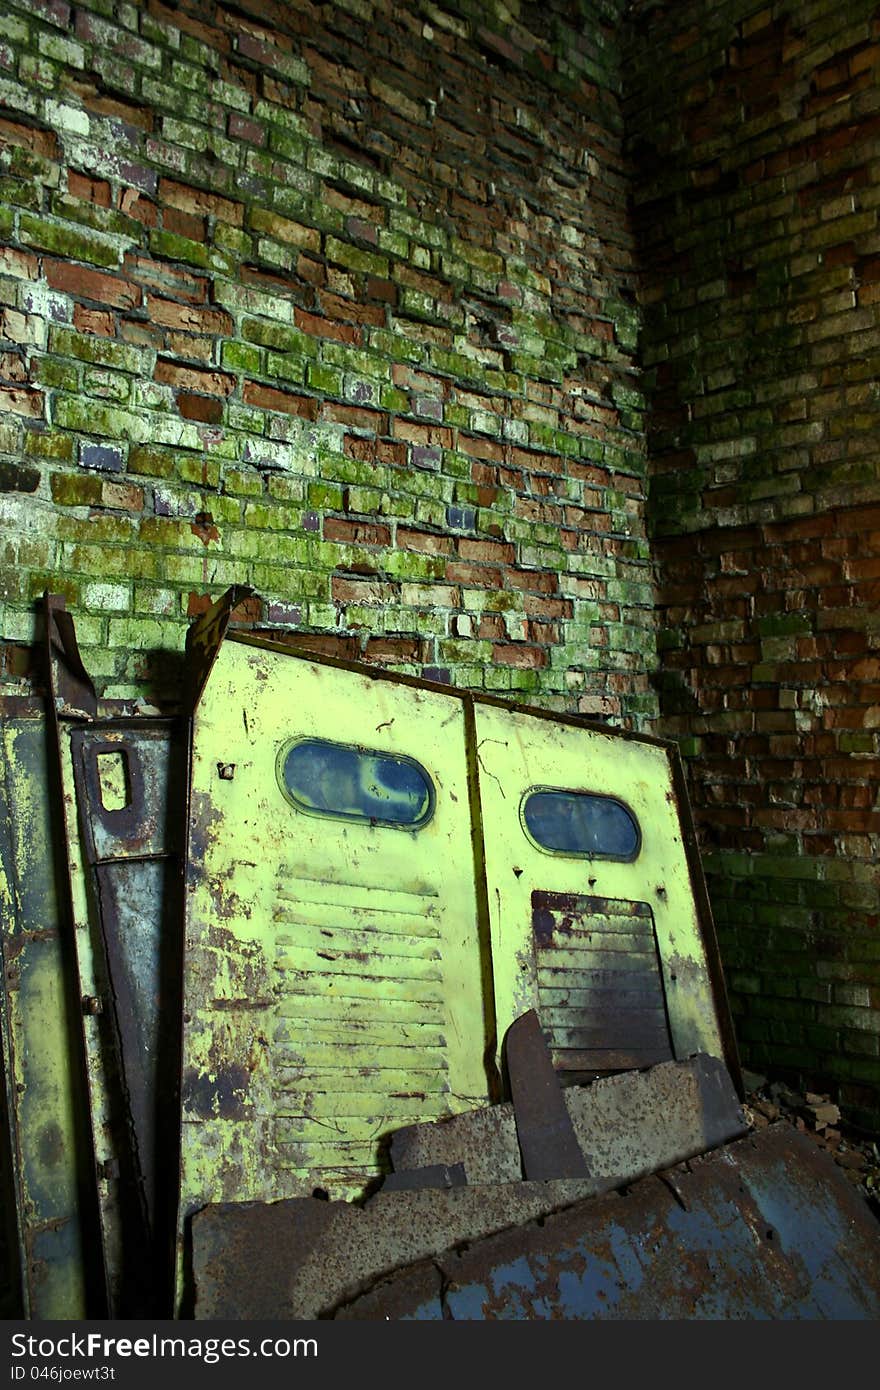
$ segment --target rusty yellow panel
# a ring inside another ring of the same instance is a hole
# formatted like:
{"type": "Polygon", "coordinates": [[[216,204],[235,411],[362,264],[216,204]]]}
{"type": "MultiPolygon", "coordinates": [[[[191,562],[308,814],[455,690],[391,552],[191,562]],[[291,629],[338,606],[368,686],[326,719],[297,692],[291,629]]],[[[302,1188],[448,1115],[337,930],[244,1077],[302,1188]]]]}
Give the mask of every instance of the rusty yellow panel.
{"type": "Polygon", "coordinates": [[[724,1055],[705,942],[702,937],[677,806],[669,750],[661,745],[549,720],[529,713],[479,704],[476,709],[477,760],[483,823],[498,1036],[524,1011],[535,1007],[550,1035],[557,1067],[583,1073],[645,1065],[699,1051],[724,1055]]]}
{"type": "Polygon", "coordinates": [[[309,660],[252,640],[229,638],[220,648],[194,717],[185,933],[181,1216],[210,1201],[282,1198],[325,1190],[333,1197],[355,1197],[383,1167],[383,1140],[393,1129],[488,1102],[484,1056],[487,1046],[463,703],[456,697],[309,660]]]}
{"type": "Polygon", "coordinates": [[[79,1161],[82,1126],[86,1126],[71,998],[54,872],[45,720],[37,717],[17,718],[0,716],[4,775],[0,779],[0,915],[3,926],[3,986],[0,996],[12,1183],[7,1198],[15,1203],[21,1308],[25,1316],[40,1319],[83,1319],[87,1314],[87,1243],[92,1227],[82,1208],[85,1187],[79,1161]]]}
{"type": "Polygon", "coordinates": [[[76,793],[72,739],[77,724],[60,723],[58,744],[74,951],[78,995],[83,1002],[82,1027],[93,1157],[98,1200],[98,1214],[108,1305],[111,1316],[116,1313],[123,1276],[124,1260],[122,1218],[119,1187],[119,1147],[114,1132],[114,1108],[115,1066],[108,1031],[109,992],[103,966],[99,921],[92,895],[89,868],[81,833],[80,810],[76,793]]]}

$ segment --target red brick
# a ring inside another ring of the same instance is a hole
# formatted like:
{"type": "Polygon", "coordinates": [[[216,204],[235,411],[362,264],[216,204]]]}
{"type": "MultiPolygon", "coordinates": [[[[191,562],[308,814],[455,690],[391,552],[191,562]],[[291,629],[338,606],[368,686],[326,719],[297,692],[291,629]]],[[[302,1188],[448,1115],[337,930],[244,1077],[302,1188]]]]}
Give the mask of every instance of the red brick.
{"type": "Polygon", "coordinates": [[[477,636],[479,640],[499,641],[505,639],[506,631],[503,618],[500,614],[488,613],[480,617],[477,628],[477,636]]]}
{"type": "Polygon", "coordinates": [[[154,202],[142,192],[136,188],[128,187],[120,191],[118,200],[120,210],[126,215],[151,228],[158,226],[158,210],[154,202]]]}
{"type": "Polygon", "coordinates": [[[172,208],[165,208],[162,217],[163,228],[168,231],[185,237],[198,242],[204,242],[206,237],[206,219],[202,216],[198,216],[172,208]]]}
{"type": "Polygon", "coordinates": [[[67,177],[68,183],[68,190],[71,196],[108,208],[111,206],[111,191],[109,181],[90,178],[69,168],[67,177]]]}
{"type": "Polygon", "coordinates": [[[502,571],[474,564],[451,561],[445,566],[445,578],[450,582],[492,590],[496,590],[502,588],[502,571]]]}
{"type": "Polygon", "coordinates": [[[483,438],[475,438],[459,433],[458,446],[460,451],[473,457],[501,462],[504,458],[504,449],[502,445],[483,438]]]}
{"type": "Polygon", "coordinates": [[[314,286],[322,286],[326,284],[327,276],[326,265],[302,253],[297,259],[296,272],[299,278],[314,286]]]}
{"type": "Polygon", "coordinates": [[[148,107],[124,101],[98,92],[96,88],[82,84],[78,93],[86,110],[93,113],[117,119],[148,132],[154,128],[154,114],[148,107]]]}
{"type": "Polygon", "coordinates": [[[177,29],[194,37],[209,48],[222,53],[229,53],[231,46],[229,35],[219,28],[209,25],[191,17],[176,5],[172,7],[163,5],[160,0],[150,0],[150,12],[169,26],[172,30],[177,29]]]}
{"type": "Polygon", "coordinates": [[[399,548],[407,549],[430,554],[449,554],[452,548],[452,541],[450,537],[427,532],[414,531],[398,525],[396,536],[396,543],[399,548]]]}
{"type": "Polygon", "coordinates": [[[333,339],[349,344],[359,345],[362,340],[362,333],[360,328],[350,323],[339,323],[297,308],[293,311],[296,327],[313,336],[333,339]]]}
{"type": "Polygon", "coordinates": [[[80,332],[111,337],[115,334],[115,321],[113,315],[106,311],[101,311],[75,304],[73,314],[73,325],[80,332]]]}
{"type": "Polygon", "coordinates": [[[382,637],[370,637],[367,642],[363,658],[369,662],[395,664],[403,663],[423,665],[431,662],[433,653],[429,641],[410,638],[382,637]]]}
{"type": "Polygon", "coordinates": [[[354,580],[335,574],[331,580],[331,596],[336,603],[371,604],[382,605],[396,603],[399,599],[399,587],[392,583],[366,580],[354,580]]]}
{"type": "Polygon", "coordinates": [[[350,660],[355,660],[359,658],[360,652],[358,639],[354,637],[341,637],[332,635],[296,633],[294,645],[299,649],[350,660]]]}
{"type": "Polygon", "coordinates": [[[237,227],[242,227],[244,218],[244,208],[242,204],[212,193],[182,184],[164,177],[159,184],[159,198],[163,204],[191,214],[212,216],[237,227]]]}
{"type": "Polygon", "coordinates": [[[0,352],[0,378],[10,383],[23,384],[28,380],[28,372],[23,358],[16,352],[5,352],[0,352]]]}
{"type": "MultiPolygon", "coordinates": [[[[352,300],[344,299],[328,292],[318,292],[318,303],[324,314],[337,325],[348,323],[353,323],[384,327],[385,321],[385,312],[383,307],[363,304],[352,300]]],[[[306,331],[310,331],[299,319],[311,319],[313,316],[305,315],[300,311],[296,311],[295,316],[297,323],[306,331]]],[[[332,336],[326,333],[315,336],[332,336]]],[[[322,319],[312,320],[320,324],[322,319]]]]}
{"type": "MultiPolygon", "coordinates": [[[[504,576],[504,583],[506,588],[516,590],[540,592],[546,594],[557,594],[559,587],[559,579],[556,574],[544,571],[537,571],[513,569],[507,569],[504,576]]],[[[575,589],[576,594],[582,592],[576,587],[580,583],[588,582],[592,585],[597,581],[582,581],[569,578],[567,584],[575,589]]],[[[592,591],[587,597],[593,597],[592,591]]]]}
{"type": "Polygon", "coordinates": [[[515,557],[515,547],[511,544],[482,540],[473,540],[463,537],[458,540],[458,552],[462,560],[498,565],[512,564],[515,557]]]}
{"type": "Polygon", "coordinates": [[[183,391],[177,395],[177,405],[180,415],[184,418],[211,424],[219,424],[223,417],[223,408],[222,401],[214,396],[205,396],[183,391]]]}
{"type": "Polygon", "coordinates": [[[0,141],[27,149],[39,156],[48,160],[57,160],[61,154],[57,136],[51,131],[38,129],[28,126],[24,126],[5,118],[0,118],[0,141]]]}
{"type": "Polygon", "coordinates": [[[523,644],[502,644],[498,643],[493,648],[492,658],[494,663],[509,666],[520,669],[539,669],[545,667],[549,658],[545,649],[523,644]]]}
{"type": "Polygon", "coordinates": [[[392,424],[392,431],[395,438],[402,439],[410,443],[429,446],[436,445],[446,448],[453,448],[453,434],[451,429],[437,425],[425,425],[395,417],[392,424]]]}
{"type": "Polygon", "coordinates": [[[375,300],[381,303],[393,306],[397,305],[398,293],[397,287],[390,281],[374,276],[367,276],[365,282],[365,298],[375,300]]]}
{"type": "Polygon", "coordinates": [[[266,141],[266,130],[257,122],[238,113],[232,112],[228,117],[228,133],[231,139],[241,139],[258,146],[263,146],[266,141]]]}
{"type": "Polygon", "coordinates": [[[215,342],[212,338],[191,336],[186,334],[169,331],[165,336],[164,349],[177,356],[189,359],[194,358],[209,364],[213,357],[215,342]]]}
{"type": "Polygon", "coordinates": [[[233,331],[233,323],[230,315],[221,309],[200,307],[195,305],[161,298],[148,294],[146,298],[146,307],[150,321],[170,328],[219,336],[230,335],[233,331]]]}
{"type": "Polygon", "coordinates": [[[349,457],[355,458],[363,462],[378,463],[402,467],[407,465],[406,445],[387,440],[351,435],[346,435],[343,443],[344,453],[349,457]]]}
{"type": "Polygon", "coordinates": [[[242,396],[245,403],[269,410],[301,416],[313,420],[317,418],[317,399],[296,395],[251,381],[245,381],[242,396]]]}
{"type": "Polygon", "coordinates": [[[324,540],[364,545],[389,546],[391,541],[391,532],[388,526],[325,516],[323,528],[324,540]]]}
{"type": "Polygon", "coordinates": [[[144,507],[144,489],[132,483],[101,480],[100,504],[102,508],[131,512],[141,512],[144,507]]]}
{"type": "Polygon", "coordinates": [[[349,427],[373,431],[377,434],[385,434],[387,427],[387,416],[380,412],[362,407],[349,406],[325,401],[322,405],[320,413],[321,419],[343,424],[349,427]]]}
{"type": "Polygon", "coordinates": [[[235,388],[237,383],[234,376],[218,371],[208,371],[179,364],[160,357],[155,364],[154,377],[156,381],[184,391],[194,391],[204,395],[229,396],[235,388]]]}
{"type": "Polygon", "coordinates": [[[33,255],[8,246],[0,246],[0,274],[5,272],[19,279],[36,279],[39,275],[39,263],[37,257],[33,255]]]}
{"type": "Polygon", "coordinates": [[[0,414],[6,411],[16,414],[33,418],[43,418],[45,397],[41,391],[23,388],[0,386],[0,414]]]}
{"type": "Polygon", "coordinates": [[[43,266],[45,275],[50,287],[75,297],[94,301],[98,303],[126,309],[138,306],[141,301],[141,291],[137,285],[126,279],[108,274],[80,265],[44,258],[43,266]]]}

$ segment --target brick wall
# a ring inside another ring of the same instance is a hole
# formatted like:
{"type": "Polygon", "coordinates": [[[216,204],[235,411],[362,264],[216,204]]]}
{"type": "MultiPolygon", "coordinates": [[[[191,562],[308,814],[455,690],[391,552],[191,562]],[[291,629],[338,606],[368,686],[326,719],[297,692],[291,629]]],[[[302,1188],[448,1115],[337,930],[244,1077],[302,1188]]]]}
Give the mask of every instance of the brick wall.
{"type": "Polygon", "coordinates": [[[880,240],[880,7],[860,0],[765,4],[725,1],[637,7],[628,59],[627,131],[637,169],[634,199],[644,272],[646,388],[650,395],[651,514],[659,581],[661,727],[679,737],[691,759],[690,778],[744,1058],[751,1065],[833,1093],[857,1122],[880,1126],[880,908],[877,885],[880,689],[880,240]]]}
{"type": "Polygon", "coordinates": [[[644,506],[645,446],[635,353],[637,320],[616,39],[621,0],[511,4],[369,0],[164,4],[9,0],[0,16],[0,480],[0,622],[7,682],[27,679],[37,597],[46,586],[67,594],[88,665],[107,696],[174,699],[186,620],[231,582],[252,583],[265,600],[244,618],[298,629],[323,650],[640,725],[657,711],[649,677],[656,655],[644,506]]]}

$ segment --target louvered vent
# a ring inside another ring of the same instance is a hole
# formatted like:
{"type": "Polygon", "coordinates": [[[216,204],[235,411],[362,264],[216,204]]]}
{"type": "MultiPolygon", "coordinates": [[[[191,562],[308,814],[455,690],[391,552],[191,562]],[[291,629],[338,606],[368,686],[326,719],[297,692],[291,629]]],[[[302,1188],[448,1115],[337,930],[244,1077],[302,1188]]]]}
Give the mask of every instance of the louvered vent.
{"type": "Polygon", "coordinates": [[[379,1136],[404,1124],[446,1114],[448,1087],[440,937],[435,889],[415,892],[352,882],[333,882],[303,876],[283,878],[276,886],[276,962],[278,1006],[273,1052],[274,1108],[280,1165],[331,1174],[333,1169],[375,1171],[379,1136]]]}
{"type": "Polygon", "coordinates": [[[549,1039],[556,1067],[567,1072],[611,1071],[648,1066],[673,1057],[652,912],[649,903],[537,891],[532,893],[532,918],[538,979],[539,1015],[549,1039]]]}

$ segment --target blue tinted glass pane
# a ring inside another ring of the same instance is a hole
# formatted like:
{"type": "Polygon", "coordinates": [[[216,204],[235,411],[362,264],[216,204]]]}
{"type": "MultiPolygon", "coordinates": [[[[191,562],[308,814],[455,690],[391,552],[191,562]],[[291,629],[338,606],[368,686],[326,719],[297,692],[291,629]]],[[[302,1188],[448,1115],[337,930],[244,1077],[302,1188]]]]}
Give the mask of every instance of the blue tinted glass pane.
{"type": "Polygon", "coordinates": [[[425,770],[412,760],[376,752],[365,751],[318,740],[307,740],[294,745],[285,755],[282,771],[283,784],[296,806],[314,813],[402,826],[420,826],[430,818],[434,802],[432,783],[425,770]]]}
{"type": "Polygon", "coordinates": [[[548,850],[576,855],[599,856],[627,859],[635,857],[639,847],[639,829],[634,817],[622,803],[612,798],[593,794],[561,791],[536,791],[527,796],[523,810],[526,827],[535,841],[548,850]]]}

